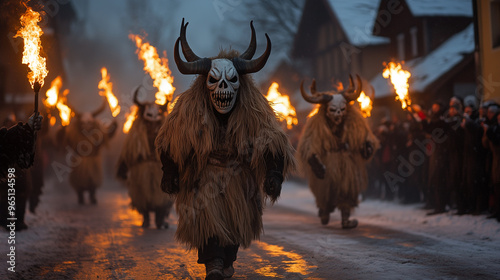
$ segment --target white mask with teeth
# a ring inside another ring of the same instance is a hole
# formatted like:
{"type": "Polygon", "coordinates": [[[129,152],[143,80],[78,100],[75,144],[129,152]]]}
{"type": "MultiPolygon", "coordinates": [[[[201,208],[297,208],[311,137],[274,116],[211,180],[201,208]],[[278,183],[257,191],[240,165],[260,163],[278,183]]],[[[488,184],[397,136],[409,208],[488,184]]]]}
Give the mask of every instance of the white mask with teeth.
{"type": "Polygon", "coordinates": [[[240,84],[238,74],[232,62],[227,59],[213,59],[210,70],[207,77],[207,86],[210,91],[210,98],[214,107],[219,113],[224,114],[229,113],[232,109],[236,101],[238,91],[240,84]]]}

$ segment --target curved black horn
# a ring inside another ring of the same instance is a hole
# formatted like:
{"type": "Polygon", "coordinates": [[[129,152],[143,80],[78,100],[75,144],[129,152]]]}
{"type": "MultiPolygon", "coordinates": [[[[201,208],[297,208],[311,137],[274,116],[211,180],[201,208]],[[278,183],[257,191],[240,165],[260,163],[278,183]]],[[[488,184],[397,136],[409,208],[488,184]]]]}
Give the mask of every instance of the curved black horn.
{"type": "Polygon", "coordinates": [[[107,101],[105,97],[102,97],[103,101],[101,105],[96,111],[92,112],[92,116],[95,117],[104,111],[106,107],[107,101]]]}
{"type": "Polygon", "coordinates": [[[183,17],[182,21],[180,33],[180,39],[182,51],[184,56],[188,62],[191,62],[196,61],[202,59],[196,55],[192,50],[189,45],[186,38],[186,31],[188,23],[184,24],[184,19],[183,17]]]}
{"type": "Polygon", "coordinates": [[[271,42],[267,33],[265,34],[267,41],[267,46],[265,52],[259,57],[255,59],[251,60],[243,59],[240,57],[236,57],[232,59],[233,64],[235,67],[238,73],[241,74],[254,73],[260,70],[264,67],[271,52],[271,46],[272,48],[271,42]]]}
{"type": "Polygon", "coordinates": [[[255,30],[253,25],[253,21],[250,22],[251,32],[251,38],[250,43],[247,49],[244,53],[239,56],[241,59],[245,59],[247,60],[252,59],[253,55],[255,54],[256,48],[256,37],[255,30]]]}
{"type": "Polygon", "coordinates": [[[210,71],[211,65],[211,60],[208,58],[202,58],[195,61],[189,62],[184,62],[180,57],[178,44],[181,39],[180,36],[176,41],[174,49],[174,56],[175,62],[179,70],[182,74],[206,74],[210,71]]]}
{"type": "Polygon", "coordinates": [[[359,96],[362,90],[362,82],[360,77],[358,76],[360,75],[356,75],[357,79],[358,86],[356,90],[353,82],[352,75],[349,75],[349,88],[341,93],[343,95],[347,102],[349,102],[357,99],[359,96]]]}
{"type": "Polygon", "coordinates": [[[135,104],[140,107],[140,106],[144,106],[144,105],[140,103],[138,99],[138,95],[139,91],[142,86],[143,85],[139,85],[134,92],[133,99],[134,104],[135,104]]]}
{"type": "Polygon", "coordinates": [[[305,100],[310,103],[317,104],[322,104],[327,103],[334,98],[332,97],[334,96],[327,94],[321,93],[317,94],[315,85],[316,85],[315,81],[314,79],[311,85],[311,92],[315,95],[310,95],[306,93],[303,87],[303,85],[304,81],[301,82],[300,88],[301,94],[304,99],[305,100]]]}

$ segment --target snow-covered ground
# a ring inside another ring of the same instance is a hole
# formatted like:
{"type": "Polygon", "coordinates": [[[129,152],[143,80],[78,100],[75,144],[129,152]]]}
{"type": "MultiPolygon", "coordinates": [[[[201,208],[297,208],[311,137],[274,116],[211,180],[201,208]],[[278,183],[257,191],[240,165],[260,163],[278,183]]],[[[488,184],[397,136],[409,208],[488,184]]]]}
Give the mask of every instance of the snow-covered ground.
{"type": "MultiPolygon", "coordinates": [[[[425,215],[430,210],[422,210],[423,204],[418,204],[404,205],[393,202],[374,200],[366,200],[361,202],[359,206],[351,216],[359,220],[360,225],[367,224],[386,227],[413,234],[418,234],[426,237],[438,239],[440,238],[467,241],[473,243],[482,241],[489,242],[498,242],[500,239],[500,223],[493,219],[486,219],[486,215],[477,215],[479,216],[465,215],[461,216],[453,215],[454,211],[446,213],[430,216],[425,215]]],[[[292,181],[284,182],[283,191],[277,205],[295,209],[316,215],[317,211],[313,195],[309,189],[303,183],[292,181]]],[[[336,211],[330,215],[333,219],[340,212],[336,211]]],[[[496,257],[500,258],[500,251],[496,257]]]]}

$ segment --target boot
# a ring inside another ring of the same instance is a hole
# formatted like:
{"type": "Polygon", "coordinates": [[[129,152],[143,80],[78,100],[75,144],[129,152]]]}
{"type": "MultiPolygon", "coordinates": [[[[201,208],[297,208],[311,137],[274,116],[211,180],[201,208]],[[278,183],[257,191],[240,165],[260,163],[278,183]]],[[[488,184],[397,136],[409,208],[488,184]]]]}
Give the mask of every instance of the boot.
{"type": "Polygon", "coordinates": [[[205,262],[206,272],[206,280],[220,280],[224,279],[223,270],[223,260],[220,258],[215,258],[210,261],[206,263],[205,262]]]}
{"type": "Polygon", "coordinates": [[[350,210],[346,209],[342,210],[341,211],[341,216],[342,220],[341,224],[343,229],[351,229],[357,227],[358,223],[359,222],[355,219],[349,220],[350,214],[350,210]]]}
{"type": "Polygon", "coordinates": [[[142,227],[144,228],[148,228],[150,226],[150,222],[149,213],[148,211],[143,211],[141,212],[143,216],[143,222],[142,227]]]}
{"type": "Polygon", "coordinates": [[[223,277],[226,278],[231,278],[233,276],[235,271],[233,265],[231,264],[228,266],[223,268],[223,277]]]}
{"type": "Polygon", "coordinates": [[[321,224],[323,225],[327,225],[329,222],[330,217],[330,213],[327,211],[320,209],[319,208],[318,216],[319,216],[321,220],[321,224]]]}
{"type": "Polygon", "coordinates": [[[84,198],[83,191],[78,191],[77,193],[78,199],[78,203],[79,205],[83,205],[84,203],[84,198]]]}
{"type": "Polygon", "coordinates": [[[164,221],[165,215],[166,210],[161,208],[160,208],[155,211],[155,220],[156,228],[159,229],[167,229],[168,227],[168,223],[164,221]]]}
{"type": "Polygon", "coordinates": [[[97,203],[97,201],[95,195],[95,189],[90,189],[89,192],[89,196],[91,204],[96,205],[97,203]]]}

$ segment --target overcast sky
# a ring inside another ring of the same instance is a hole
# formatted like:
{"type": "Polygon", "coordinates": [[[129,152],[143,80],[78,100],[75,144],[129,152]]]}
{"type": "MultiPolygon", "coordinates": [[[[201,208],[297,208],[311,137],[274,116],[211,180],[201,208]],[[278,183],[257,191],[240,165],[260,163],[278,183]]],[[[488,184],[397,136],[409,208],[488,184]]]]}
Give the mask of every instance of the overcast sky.
{"type": "MultiPolygon", "coordinates": [[[[143,63],[137,59],[135,44],[127,37],[131,32],[137,33],[142,31],[151,35],[150,41],[157,49],[161,56],[166,50],[170,68],[174,76],[174,84],[177,94],[187,89],[194,76],[184,76],[177,71],[173,58],[174,43],[179,34],[182,18],[189,22],[187,37],[192,48],[200,57],[216,55],[221,47],[226,48],[233,46],[241,52],[249,42],[250,36],[249,23],[251,19],[242,9],[241,0],[205,0],[163,1],[159,0],[139,1],[136,7],[132,9],[124,0],[91,0],[87,1],[73,1],[80,21],[76,25],[75,31],[66,43],[68,47],[67,58],[68,83],[72,93],[69,97],[70,102],[80,104],[87,110],[92,110],[99,98],[97,94],[97,84],[100,79],[100,68],[104,66],[108,68],[108,72],[114,85],[114,90],[117,95],[121,96],[120,100],[128,101],[132,90],[144,81],[149,82],[143,70],[143,63]],[[220,37],[231,39],[223,42],[220,37]],[[235,21],[235,16],[239,21],[235,21]]],[[[257,42],[264,42],[265,31],[256,26],[257,42]]],[[[271,63],[264,68],[264,72],[256,76],[257,80],[272,68],[271,63]]],[[[276,60],[277,54],[272,52],[270,61],[276,60]]],[[[263,52],[263,48],[257,48],[256,57],[263,52]]]]}

